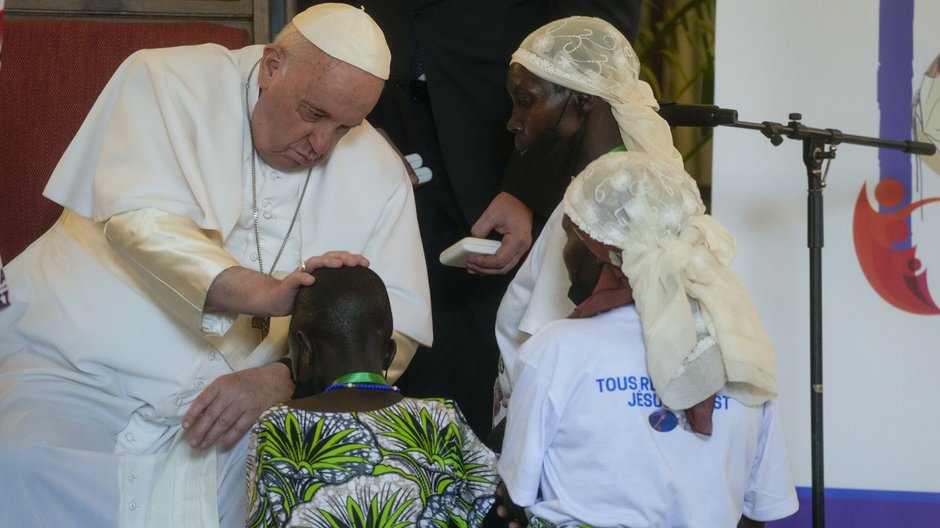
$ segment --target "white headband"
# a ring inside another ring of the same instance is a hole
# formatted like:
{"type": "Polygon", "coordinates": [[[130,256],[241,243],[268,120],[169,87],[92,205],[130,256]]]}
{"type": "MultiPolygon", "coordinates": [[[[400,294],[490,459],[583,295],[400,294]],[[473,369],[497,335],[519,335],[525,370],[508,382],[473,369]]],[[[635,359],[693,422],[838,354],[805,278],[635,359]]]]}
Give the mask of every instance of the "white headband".
{"type": "Polygon", "coordinates": [[[621,249],[622,271],[629,280],[643,329],[649,374],[662,401],[673,409],[687,409],[720,390],[749,406],[765,402],[776,394],[774,353],[747,290],[730,266],[735,254],[735,239],[705,211],[696,183],[685,171],[648,154],[635,152],[608,153],[588,165],[568,186],[562,206],[571,220],[592,239],[621,249]],[[710,326],[708,333],[714,340],[702,339],[703,333],[696,331],[696,312],[699,306],[710,326]]]}
{"type": "Polygon", "coordinates": [[[518,63],[537,76],[554,83],[576,91],[599,97],[610,104],[627,150],[648,152],[679,168],[683,167],[681,154],[674,148],[671,131],[667,123],[657,114],[658,104],[649,85],[639,79],[640,62],[630,43],[616,28],[602,19],[582,16],[573,16],[548,23],[530,34],[512,56],[511,63],[518,63]]]}

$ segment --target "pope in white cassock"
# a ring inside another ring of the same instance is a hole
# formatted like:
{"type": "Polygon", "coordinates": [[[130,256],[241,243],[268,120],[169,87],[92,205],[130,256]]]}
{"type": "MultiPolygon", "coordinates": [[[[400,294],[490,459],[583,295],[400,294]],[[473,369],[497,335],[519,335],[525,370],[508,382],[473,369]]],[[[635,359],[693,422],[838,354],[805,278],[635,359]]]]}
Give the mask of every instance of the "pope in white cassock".
{"type": "Polygon", "coordinates": [[[399,350],[432,344],[429,293],[410,184],[398,155],[366,121],[388,75],[390,55],[381,31],[363,11],[341,4],[320,4],[296,16],[272,44],[231,51],[213,44],[141,51],[126,60],[110,80],[50,178],[44,195],[66,207],[61,220],[6,267],[13,303],[0,313],[0,508],[5,526],[245,526],[245,433],[264,408],[291,397],[290,368],[279,362],[286,348],[287,316],[298,287],[313,283],[312,268],[368,263],[388,285],[399,350]]]}

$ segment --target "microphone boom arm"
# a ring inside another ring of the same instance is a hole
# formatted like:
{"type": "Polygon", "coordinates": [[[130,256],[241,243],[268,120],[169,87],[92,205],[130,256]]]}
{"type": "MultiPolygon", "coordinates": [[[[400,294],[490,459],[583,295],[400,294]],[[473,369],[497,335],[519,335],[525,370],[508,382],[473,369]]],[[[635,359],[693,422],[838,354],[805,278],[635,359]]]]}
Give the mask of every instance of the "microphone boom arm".
{"type": "Polygon", "coordinates": [[[807,127],[799,122],[801,115],[794,113],[789,116],[791,120],[787,125],[766,121],[759,123],[741,121],[719,125],[761,131],[771,142],[775,146],[781,144],[784,136],[791,139],[801,139],[816,138],[827,144],[837,145],[842,143],[897,150],[912,154],[930,156],[937,152],[935,144],[908,140],[890,140],[842,133],[840,130],[829,128],[823,129],[807,127]]]}

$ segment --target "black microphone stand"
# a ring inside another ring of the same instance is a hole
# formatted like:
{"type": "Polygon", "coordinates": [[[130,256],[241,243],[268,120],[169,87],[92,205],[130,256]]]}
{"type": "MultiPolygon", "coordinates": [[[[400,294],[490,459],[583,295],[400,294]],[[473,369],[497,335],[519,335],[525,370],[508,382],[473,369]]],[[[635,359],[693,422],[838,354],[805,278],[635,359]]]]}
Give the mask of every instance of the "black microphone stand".
{"type": "Polygon", "coordinates": [[[836,145],[844,143],[898,150],[909,153],[929,156],[937,152],[934,144],[905,140],[889,140],[845,134],[835,129],[822,129],[806,127],[800,123],[802,116],[798,113],[790,113],[788,125],[765,121],[761,123],[737,121],[723,126],[760,130],[777,147],[785,138],[803,141],[803,158],[808,180],[808,238],[810,273],[810,349],[812,508],[813,528],[823,528],[825,523],[824,498],[823,443],[822,320],[822,279],[823,215],[823,196],[829,164],[835,157],[836,145]],[[828,160],[826,173],[822,169],[822,162],[828,160]]]}

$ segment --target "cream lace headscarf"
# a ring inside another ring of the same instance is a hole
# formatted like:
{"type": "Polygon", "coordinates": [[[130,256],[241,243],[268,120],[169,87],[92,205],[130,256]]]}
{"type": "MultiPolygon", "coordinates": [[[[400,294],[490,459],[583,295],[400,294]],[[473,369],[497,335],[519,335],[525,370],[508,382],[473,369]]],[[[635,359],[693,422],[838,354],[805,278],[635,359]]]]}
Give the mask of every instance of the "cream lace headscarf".
{"type": "Polygon", "coordinates": [[[532,32],[512,56],[511,63],[518,63],[539,77],[572,90],[599,97],[609,104],[619,127],[624,144],[628,150],[647,152],[676,167],[683,168],[682,157],[674,147],[671,132],[667,122],[658,115],[658,104],[649,85],[639,79],[640,64],[637,56],[627,39],[609,23],[599,18],[575,16],[551,22],[532,32]]]}
{"type": "Polygon", "coordinates": [[[695,182],[686,172],[645,153],[620,152],[603,155],[585,168],[569,185],[563,201],[564,211],[578,227],[596,241],[621,249],[622,270],[630,282],[642,324],[649,372],[659,398],[671,409],[687,409],[720,391],[749,406],[762,403],[776,395],[774,352],[744,285],[730,267],[735,253],[734,238],[714,219],[706,213],[695,182]]]}

